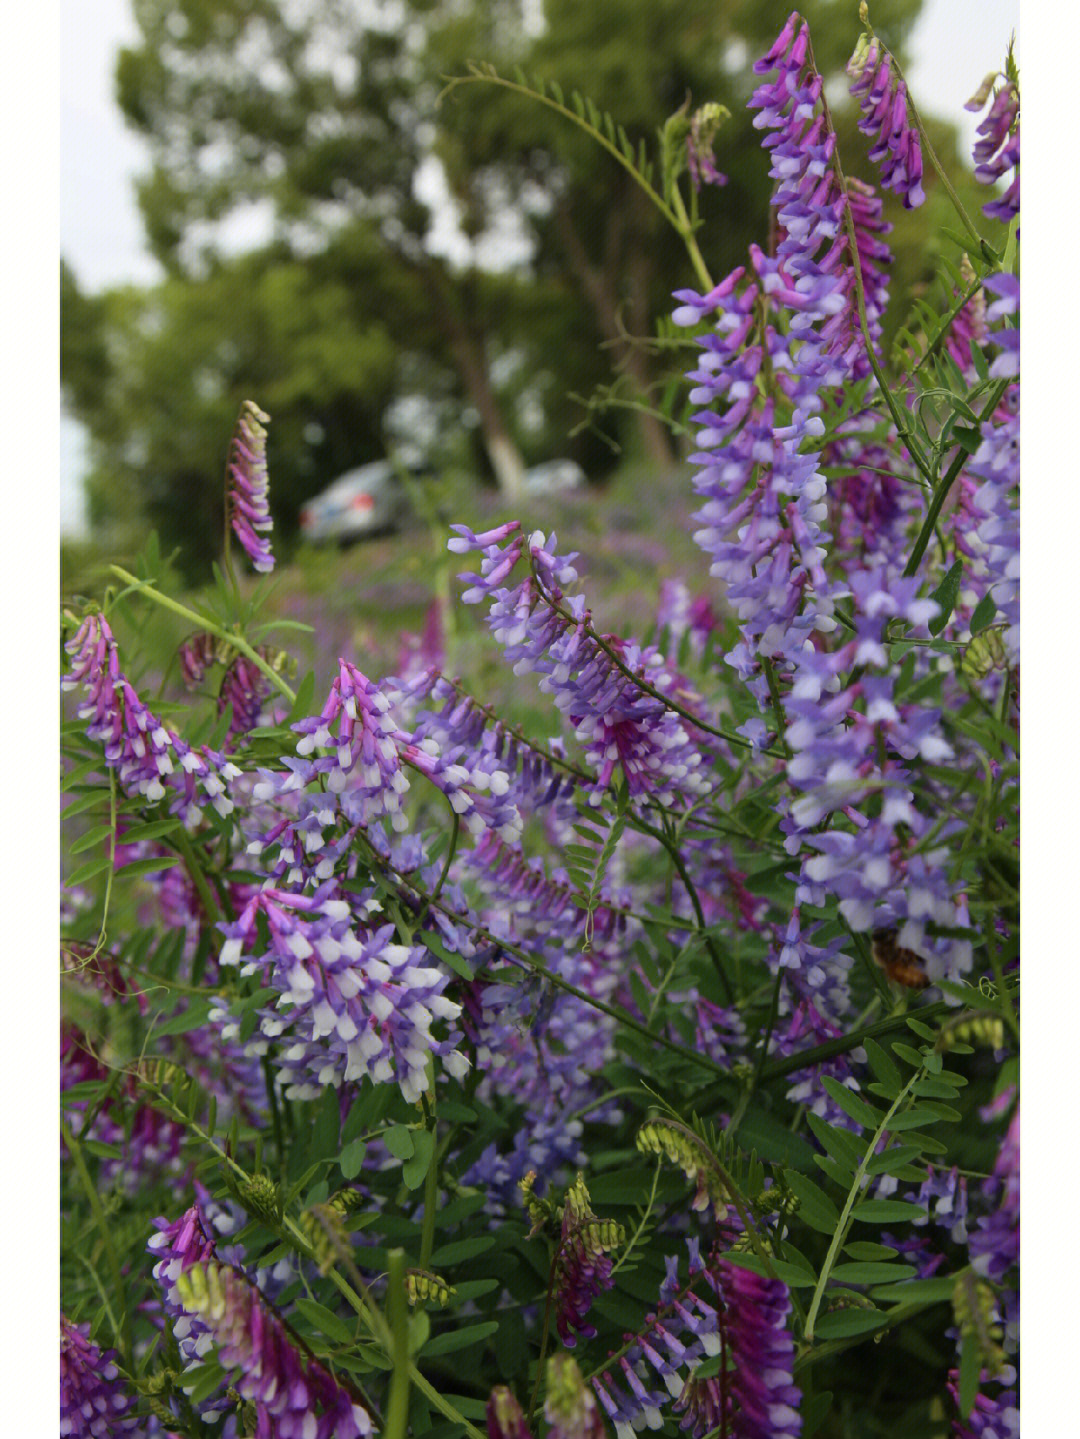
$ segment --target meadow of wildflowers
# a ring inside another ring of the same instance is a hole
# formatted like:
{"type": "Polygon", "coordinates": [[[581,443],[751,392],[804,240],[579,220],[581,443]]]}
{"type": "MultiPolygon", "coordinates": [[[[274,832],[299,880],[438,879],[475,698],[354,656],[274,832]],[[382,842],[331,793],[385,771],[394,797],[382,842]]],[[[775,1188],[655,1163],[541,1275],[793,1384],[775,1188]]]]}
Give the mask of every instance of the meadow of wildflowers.
{"type": "MultiPolygon", "coordinates": [[[[675,294],[672,320],[685,339],[694,446],[683,478],[714,583],[700,591],[669,575],[638,638],[594,623],[588,558],[517,522],[450,526],[446,541],[462,570],[457,596],[487,627],[487,662],[518,678],[538,722],[524,726],[449,666],[439,605],[387,676],[340,652],[329,676],[297,678],[288,629],[266,620],[268,586],[240,581],[236,560],[272,572],[265,414],[246,404],[229,453],[226,552],[213,599],[193,610],[163,588],[154,544],[97,602],[65,611],[65,817],[72,823],[63,904],[61,1434],[460,1439],[629,1439],[643,1428],[705,1439],[1018,1434],[1019,87],[1012,59],[977,88],[976,176],[989,187],[983,216],[958,211],[943,248],[941,293],[919,303],[890,355],[881,344],[890,255],[880,195],[845,176],[807,25],[796,12],[758,63],[750,107],[774,185],[770,235],[727,277],[708,274],[709,234],[684,229],[700,288],[675,294]],[[160,606],[191,629],[175,659],[189,702],[150,697],[116,622],[160,606]]],[[[847,70],[881,188],[917,209],[936,164],[895,61],[867,25],[847,70]]],[[[685,148],[665,147],[664,204],[685,216],[679,184],[722,184],[722,128],[706,113],[685,118],[685,148]]]]}

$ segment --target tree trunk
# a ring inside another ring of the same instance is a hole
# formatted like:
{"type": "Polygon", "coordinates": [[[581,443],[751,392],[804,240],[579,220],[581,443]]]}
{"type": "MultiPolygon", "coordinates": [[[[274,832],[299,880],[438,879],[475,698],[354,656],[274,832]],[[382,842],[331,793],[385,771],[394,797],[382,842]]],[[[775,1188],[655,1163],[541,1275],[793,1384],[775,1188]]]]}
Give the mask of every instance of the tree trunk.
{"type": "Polygon", "coordinates": [[[459,309],[460,294],[451,293],[451,286],[443,272],[437,269],[434,279],[438,300],[439,320],[443,327],[450,352],[468,398],[477,411],[484,444],[500,490],[510,499],[519,499],[524,493],[525,466],[519,450],[504,419],[502,406],[491,382],[482,328],[466,321],[459,309]]]}
{"type": "MultiPolygon", "coordinates": [[[[618,344],[621,350],[620,367],[631,380],[641,401],[648,404],[652,378],[648,355],[641,347],[628,340],[626,328],[620,324],[618,295],[612,277],[619,272],[622,255],[622,207],[613,210],[605,240],[605,260],[600,270],[593,265],[565,205],[561,204],[556,207],[556,225],[572,269],[593,309],[605,340],[618,344]]],[[[667,427],[656,414],[639,411],[637,416],[640,436],[647,456],[658,468],[669,468],[675,461],[667,427]]],[[[647,264],[641,250],[634,250],[627,268],[630,286],[631,321],[636,326],[643,327],[648,321],[647,296],[647,264]]]]}

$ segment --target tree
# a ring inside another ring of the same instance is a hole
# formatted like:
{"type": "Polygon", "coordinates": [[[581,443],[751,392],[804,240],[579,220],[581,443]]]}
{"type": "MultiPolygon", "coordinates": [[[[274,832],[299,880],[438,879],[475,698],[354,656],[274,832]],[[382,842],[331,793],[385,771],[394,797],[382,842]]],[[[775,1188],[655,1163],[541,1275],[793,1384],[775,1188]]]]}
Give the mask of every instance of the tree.
{"type": "Polygon", "coordinates": [[[149,139],[155,164],[140,188],[140,201],[154,254],[175,273],[194,275],[222,248],[224,223],[252,205],[271,215],[276,238],[298,255],[333,257],[344,234],[360,220],[376,227],[387,256],[426,298],[443,352],[456,368],[463,393],[478,413],[493,471],[504,491],[516,494],[524,471],[517,444],[491,379],[491,334],[496,325],[471,261],[461,269],[434,253],[428,241],[434,216],[416,189],[429,150],[434,91],[423,71],[413,30],[393,24],[381,9],[320,0],[301,7],[256,0],[141,0],[134,9],[143,37],[142,46],[121,52],[117,74],[120,103],[129,121],[149,139]]]}
{"type": "MultiPolygon", "coordinates": [[[[174,276],[148,290],[124,289],[87,302],[67,271],[63,363],[65,393],[74,414],[90,427],[95,465],[87,484],[92,522],[106,528],[142,512],[190,557],[215,555],[220,546],[225,455],[241,401],[254,397],[273,417],[270,442],[275,517],[288,535],[303,499],[340,469],[383,453],[383,413],[399,387],[399,349],[387,323],[361,316],[352,290],[331,282],[292,256],[272,248],[219,263],[200,281],[174,276]],[[84,363],[87,354],[103,360],[98,369],[84,363]]],[[[376,262],[382,251],[373,245],[368,260],[376,262]]]]}

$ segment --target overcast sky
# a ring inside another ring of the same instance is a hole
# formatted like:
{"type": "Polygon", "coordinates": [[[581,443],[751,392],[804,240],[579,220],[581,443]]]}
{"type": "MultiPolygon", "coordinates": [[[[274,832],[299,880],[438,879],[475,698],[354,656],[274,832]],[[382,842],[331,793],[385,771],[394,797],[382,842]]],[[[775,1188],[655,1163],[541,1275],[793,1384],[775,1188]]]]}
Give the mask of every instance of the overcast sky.
{"type": "MultiPolygon", "coordinates": [[[[129,0],[61,0],[61,137],[60,250],[84,289],[92,291],[127,282],[152,283],[161,272],[144,247],[134,192],[134,178],[148,166],[144,145],[124,126],[113,97],[113,75],[117,48],[138,38],[129,0]]],[[[961,109],[985,73],[1002,65],[1010,31],[1017,25],[1018,0],[927,0],[912,45],[913,60],[908,77],[921,110],[960,118],[970,139],[978,120],[961,109]]],[[[87,463],[82,428],[66,418],[61,425],[60,503],[62,529],[76,533],[83,523],[82,478],[87,463]]],[[[853,1],[853,36],[857,26],[853,1]]]]}

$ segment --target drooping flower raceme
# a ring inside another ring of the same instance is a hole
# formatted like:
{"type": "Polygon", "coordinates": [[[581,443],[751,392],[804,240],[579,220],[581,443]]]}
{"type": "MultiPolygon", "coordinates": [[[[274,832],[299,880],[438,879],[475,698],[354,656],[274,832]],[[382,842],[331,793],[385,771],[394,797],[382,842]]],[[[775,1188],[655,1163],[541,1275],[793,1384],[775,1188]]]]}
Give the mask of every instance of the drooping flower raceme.
{"type": "MultiPolygon", "coordinates": [[[[984,205],[982,212],[1007,224],[1019,213],[1019,165],[1020,159],[1019,92],[1014,82],[1006,80],[994,94],[990,109],[978,127],[978,139],[973,151],[976,179],[985,184],[994,184],[1011,170],[1012,174],[1005,195],[984,205]]],[[[978,112],[983,108],[999,76],[992,72],[965,107],[968,111],[978,112]]]]}
{"type": "Polygon", "coordinates": [[[791,1299],[782,1281],[766,1279],[714,1255],[702,1262],[695,1240],[690,1242],[691,1257],[689,1283],[680,1286],[675,1258],[666,1259],[668,1271],[655,1313],[650,1314],[628,1351],[592,1381],[598,1399],[615,1426],[617,1439],[631,1439],[640,1428],[661,1428],[665,1407],[683,1416],[679,1425],[697,1439],[718,1428],[732,1439],[784,1439],[801,1433],[800,1392],[791,1379],[795,1345],[786,1325],[791,1299]],[[720,1356],[725,1373],[701,1379],[695,1373],[705,1358],[720,1356]]]}
{"type": "Polygon", "coordinates": [[[228,759],[204,746],[192,748],[148,709],[120,669],[117,645],[107,622],[102,614],[89,614],[65,647],[71,659],[71,670],[62,680],[62,690],[72,690],[81,684],[87,696],[76,709],[79,718],[87,721],[87,735],[103,745],[107,765],[116,771],[120,785],[128,795],[140,795],[151,804],[174,792],[169,811],[180,814],[189,828],[200,821],[202,807],[208,803],[224,818],[235,808],[228,789],[242,771],[228,759]]]}
{"type": "Polygon", "coordinates": [[[456,1021],[461,1007],[444,996],[448,974],[434,967],[427,950],[395,943],[392,924],[371,929],[359,922],[346,899],[331,897],[334,886],[329,883],[309,897],[269,887],[258,892],[234,922],[219,925],[226,938],[220,963],[242,965],[242,973],[260,973],[264,984],[279,991],[279,1003],[261,1014],[262,1041],[288,1039],[279,1059],[279,1073],[289,1098],[316,1098],[328,1087],[368,1077],[375,1083],[397,1082],[407,1102],[415,1103],[429,1087],[428,1057],[440,1057],[449,1073],[461,1078],[469,1061],[456,1049],[456,1035],[440,1041],[430,1031],[436,1020],[456,1021]],[[256,917],[263,914],[270,937],[270,948],[262,953],[257,942],[256,917]]]}
{"type": "Polygon", "coordinates": [[[112,1439],[116,1436],[138,1433],[145,1421],[134,1413],[135,1397],[120,1380],[113,1351],[104,1352],[90,1338],[90,1324],[73,1325],[61,1313],[60,1320],[60,1433],[63,1439],[112,1439]]]}
{"type": "Polygon", "coordinates": [[[488,623],[517,674],[538,673],[540,690],[553,695],[555,704],[573,726],[589,763],[597,769],[595,788],[607,788],[617,767],[622,769],[631,797],[643,796],[660,805],[684,805],[709,793],[700,744],[693,740],[684,720],[656,694],[644,689],[639,679],[661,695],[673,689],[673,678],[655,647],[643,648],[609,635],[600,640],[591,632],[591,618],[582,597],[565,595],[563,587],[577,579],[571,556],[561,557],[556,553],[556,537],[535,532],[525,541],[514,522],[476,536],[464,525],[452,525],[458,537],[448,543],[456,554],[479,549],[483,557],[480,572],[459,577],[470,584],[462,596],[465,603],[489,602],[488,623]],[[526,548],[532,572],[512,588],[504,585],[526,548]]]}
{"type": "Polygon", "coordinates": [[[893,59],[877,39],[863,35],[848,65],[848,73],[852,78],[851,93],[860,100],[862,113],[858,128],[865,134],[877,137],[868,157],[881,166],[883,184],[901,197],[905,208],[912,209],[922,204],[926,198],[922,187],[923,165],[919,132],[909,121],[907,92],[905,82],[895,75],[893,59]]]}
{"type": "Polygon", "coordinates": [[[185,1310],[198,1318],[211,1336],[223,1366],[235,1371],[234,1383],[239,1395],[257,1405],[256,1439],[364,1439],[373,1432],[372,1420],[363,1405],[339,1386],[330,1373],[309,1354],[301,1354],[282,1323],[255,1286],[234,1268],[210,1261],[193,1264],[179,1275],[175,1286],[185,1310]]]}
{"type": "Polygon", "coordinates": [[[274,527],[268,504],[268,474],[266,458],[266,425],[270,419],[252,401],[244,401],[231,444],[228,463],[227,511],[232,530],[257,571],[268,572],[274,568],[274,558],[268,541],[264,536],[274,527]]]}

